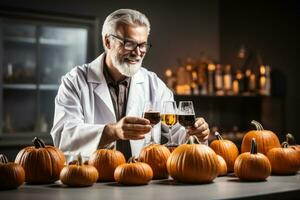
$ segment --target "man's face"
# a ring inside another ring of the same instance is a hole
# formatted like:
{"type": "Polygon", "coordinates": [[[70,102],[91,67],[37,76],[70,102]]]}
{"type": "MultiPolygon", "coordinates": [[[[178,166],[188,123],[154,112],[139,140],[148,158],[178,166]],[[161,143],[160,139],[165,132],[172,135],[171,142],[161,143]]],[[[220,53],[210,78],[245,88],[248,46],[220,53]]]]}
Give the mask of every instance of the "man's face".
{"type": "Polygon", "coordinates": [[[110,36],[111,46],[109,52],[111,56],[112,63],[118,70],[122,74],[128,77],[132,77],[140,68],[144,57],[146,52],[142,50],[144,50],[143,45],[147,44],[148,35],[147,28],[143,26],[120,25],[117,30],[117,35],[110,36]],[[136,47],[136,44],[140,44],[141,45],[136,47]]]}

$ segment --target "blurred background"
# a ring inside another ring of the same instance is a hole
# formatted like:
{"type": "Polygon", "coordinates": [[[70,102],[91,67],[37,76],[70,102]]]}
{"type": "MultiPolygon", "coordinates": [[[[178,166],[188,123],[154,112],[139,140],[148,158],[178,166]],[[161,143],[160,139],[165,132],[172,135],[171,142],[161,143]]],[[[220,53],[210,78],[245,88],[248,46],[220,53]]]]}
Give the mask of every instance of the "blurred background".
{"type": "Polygon", "coordinates": [[[300,110],[299,84],[297,80],[299,76],[299,41],[300,5],[298,1],[271,0],[263,1],[222,1],[218,0],[196,1],[189,0],[181,1],[130,1],[112,0],[108,1],[50,0],[29,0],[25,1],[4,0],[0,2],[0,145],[0,151],[12,159],[20,149],[30,144],[33,136],[39,136],[49,143],[53,143],[49,134],[53,122],[54,100],[62,76],[75,66],[90,62],[103,52],[101,37],[101,28],[106,16],[115,10],[121,8],[131,8],[141,11],[150,19],[151,31],[149,39],[153,46],[144,60],[144,66],[158,75],[174,91],[176,100],[193,100],[196,116],[203,116],[209,123],[212,131],[218,130],[224,136],[239,144],[245,132],[254,128],[249,124],[252,119],[260,121],[265,129],[272,130],[283,140],[286,133],[291,132],[300,142],[300,129],[297,121],[300,110]]]}

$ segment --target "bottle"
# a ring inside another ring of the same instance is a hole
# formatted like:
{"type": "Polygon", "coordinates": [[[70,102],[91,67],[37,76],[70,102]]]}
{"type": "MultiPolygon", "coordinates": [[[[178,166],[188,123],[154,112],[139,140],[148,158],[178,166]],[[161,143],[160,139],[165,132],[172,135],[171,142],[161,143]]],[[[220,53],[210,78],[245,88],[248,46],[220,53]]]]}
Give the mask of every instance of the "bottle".
{"type": "Polygon", "coordinates": [[[216,95],[224,95],[223,82],[222,68],[221,64],[217,64],[216,66],[215,77],[215,82],[214,80],[215,84],[213,85],[215,85],[215,89],[216,95]]]}
{"type": "Polygon", "coordinates": [[[231,65],[226,65],[225,67],[223,79],[224,86],[224,90],[227,95],[233,94],[232,93],[232,78],[231,69],[231,65]]]}

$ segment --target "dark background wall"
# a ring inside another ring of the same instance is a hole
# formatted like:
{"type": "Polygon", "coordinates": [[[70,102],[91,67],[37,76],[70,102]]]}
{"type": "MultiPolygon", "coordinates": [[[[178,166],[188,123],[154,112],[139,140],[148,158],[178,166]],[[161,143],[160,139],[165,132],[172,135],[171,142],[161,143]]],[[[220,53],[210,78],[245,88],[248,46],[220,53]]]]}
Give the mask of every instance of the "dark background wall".
{"type": "MultiPolygon", "coordinates": [[[[236,67],[241,64],[236,58],[237,51],[242,44],[248,52],[259,53],[264,64],[268,64],[272,67],[272,71],[278,78],[279,95],[283,95],[285,113],[277,112],[278,108],[266,107],[266,112],[271,110],[271,115],[267,115],[266,128],[272,127],[272,118],[278,118],[273,121],[283,120],[285,124],[284,131],[294,133],[300,140],[300,131],[297,114],[300,113],[300,100],[297,80],[299,71],[299,55],[299,3],[292,1],[275,0],[271,1],[221,1],[217,0],[197,1],[188,0],[182,1],[130,1],[112,0],[108,1],[92,0],[81,1],[77,0],[29,0],[25,1],[7,0],[0,1],[0,7],[8,7],[29,9],[42,12],[53,12],[98,17],[101,25],[108,14],[119,8],[131,8],[139,10],[147,15],[152,25],[150,39],[154,46],[145,59],[145,64],[150,70],[155,71],[161,78],[165,68],[178,65],[178,60],[190,56],[198,58],[202,52],[223,64],[229,63],[236,67]]],[[[100,52],[103,46],[99,46],[100,52]]]]}
{"type": "MultiPolygon", "coordinates": [[[[199,2],[190,0],[180,1],[173,1],[169,0],[163,1],[146,1],[128,0],[124,1],[120,0],[111,0],[107,1],[95,0],[87,0],[83,1],[77,0],[42,0],[44,1],[34,0],[19,1],[13,0],[1,0],[0,6],[5,6],[29,9],[44,12],[55,12],[76,15],[80,15],[95,16],[99,18],[101,28],[106,16],[115,10],[121,8],[130,8],[138,10],[146,14],[150,21],[151,25],[150,41],[153,43],[153,47],[146,57],[144,64],[151,70],[156,72],[159,76],[163,77],[163,72],[166,67],[174,66],[178,66],[178,59],[182,59],[188,56],[199,57],[200,53],[204,52],[215,60],[219,60],[219,19],[218,15],[219,11],[218,0],[204,1],[199,2]]],[[[102,51],[102,42],[99,50],[102,51]]],[[[101,35],[99,39],[101,42],[101,35]]]]}
{"type": "Polygon", "coordinates": [[[298,136],[298,141],[300,141],[300,128],[298,125],[299,121],[298,113],[300,112],[299,77],[300,69],[299,71],[300,63],[299,55],[300,51],[300,5],[299,1],[285,1],[281,0],[265,1],[232,1],[220,1],[220,49],[221,61],[224,63],[231,63],[238,67],[241,63],[236,57],[239,47],[244,44],[246,50],[260,55],[262,62],[271,66],[274,79],[275,93],[283,96],[286,113],[281,113],[286,116],[278,116],[281,112],[276,108],[267,108],[272,114],[267,115],[265,127],[277,126],[273,123],[280,117],[285,121],[285,132],[290,132],[298,136]]]}

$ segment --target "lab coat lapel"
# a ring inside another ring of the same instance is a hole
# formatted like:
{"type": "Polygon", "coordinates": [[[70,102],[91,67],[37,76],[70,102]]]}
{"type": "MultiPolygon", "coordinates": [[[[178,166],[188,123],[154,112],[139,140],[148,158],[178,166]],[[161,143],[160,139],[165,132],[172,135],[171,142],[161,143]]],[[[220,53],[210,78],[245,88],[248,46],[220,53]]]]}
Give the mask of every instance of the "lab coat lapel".
{"type": "Polygon", "coordinates": [[[112,102],[111,96],[108,88],[107,83],[103,74],[103,64],[105,56],[105,53],[103,53],[91,63],[90,62],[90,66],[87,78],[89,83],[92,83],[94,90],[95,95],[99,97],[109,109],[111,116],[107,115],[107,118],[110,118],[114,120],[112,121],[116,121],[116,119],[114,109],[112,102]]]}
{"type": "MultiPolygon", "coordinates": [[[[145,89],[144,82],[145,78],[141,70],[139,70],[132,78],[130,86],[130,89],[127,104],[126,112],[126,116],[136,116],[141,117],[142,115],[145,98],[145,89]]],[[[138,156],[140,151],[144,144],[144,140],[130,140],[131,148],[133,157],[134,156],[138,156]]]]}

